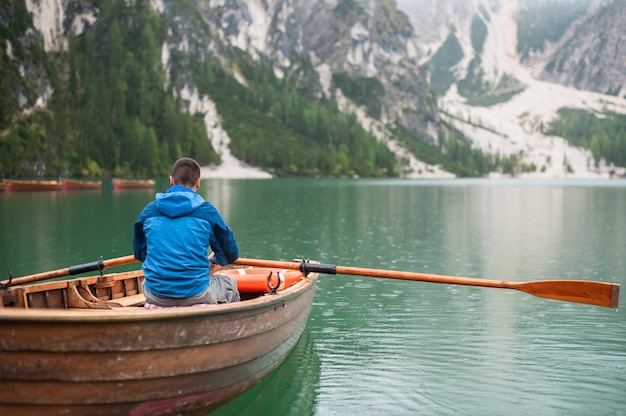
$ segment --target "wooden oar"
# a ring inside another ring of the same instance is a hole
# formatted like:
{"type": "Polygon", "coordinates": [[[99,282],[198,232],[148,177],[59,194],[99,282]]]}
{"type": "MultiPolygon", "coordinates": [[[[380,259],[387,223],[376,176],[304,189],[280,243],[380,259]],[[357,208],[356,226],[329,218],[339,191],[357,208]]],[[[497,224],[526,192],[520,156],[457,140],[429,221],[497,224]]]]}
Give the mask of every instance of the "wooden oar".
{"type": "Polygon", "coordinates": [[[101,259],[97,261],[68,267],[69,268],[60,269],[11,279],[7,281],[0,282],[0,285],[4,287],[17,285],[44,280],[51,278],[79,274],[99,270],[103,270],[108,267],[113,267],[132,263],[138,261],[133,255],[104,260],[101,259]]]}
{"type": "Polygon", "coordinates": [[[252,266],[291,269],[299,270],[304,273],[313,272],[329,274],[343,274],[428,282],[498,288],[518,290],[536,296],[551,299],[613,308],[618,309],[620,284],[579,280],[552,280],[521,282],[512,282],[430,274],[377,269],[373,269],[339,266],[328,264],[320,264],[305,262],[290,262],[240,258],[234,264],[252,266]]]}

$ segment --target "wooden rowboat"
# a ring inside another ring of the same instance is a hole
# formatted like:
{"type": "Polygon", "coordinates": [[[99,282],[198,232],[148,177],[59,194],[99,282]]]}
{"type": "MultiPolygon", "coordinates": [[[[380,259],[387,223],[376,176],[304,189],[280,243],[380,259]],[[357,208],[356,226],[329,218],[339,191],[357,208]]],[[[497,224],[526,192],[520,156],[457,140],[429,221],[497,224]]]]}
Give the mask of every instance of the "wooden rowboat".
{"type": "Polygon", "coordinates": [[[113,189],[140,189],[153,188],[155,184],[155,181],[150,179],[145,180],[127,179],[123,179],[113,178],[113,189]]]}
{"type": "Polygon", "coordinates": [[[62,190],[82,190],[97,189],[101,189],[102,185],[102,180],[94,181],[81,180],[67,179],[62,179],[62,190]]]}
{"type": "Polygon", "coordinates": [[[5,191],[57,191],[62,189],[62,183],[58,181],[24,180],[5,179],[3,180],[5,191]]]}
{"type": "MultiPolygon", "coordinates": [[[[206,414],[231,400],[250,388],[278,366],[295,346],[303,331],[311,309],[318,273],[311,273],[289,287],[269,294],[242,292],[242,302],[218,305],[149,309],[144,307],[145,299],[141,292],[142,270],[11,287],[4,281],[0,293],[0,414],[15,415],[149,415],[206,414]]],[[[266,269],[257,269],[265,279],[266,269]]]]}

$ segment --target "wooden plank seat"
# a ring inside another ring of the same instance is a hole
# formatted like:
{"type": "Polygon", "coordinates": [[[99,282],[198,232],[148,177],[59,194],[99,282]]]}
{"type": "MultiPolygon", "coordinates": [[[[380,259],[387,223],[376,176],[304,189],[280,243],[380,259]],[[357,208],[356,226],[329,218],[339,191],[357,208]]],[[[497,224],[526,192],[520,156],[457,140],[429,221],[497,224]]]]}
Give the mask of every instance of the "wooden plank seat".
{"type": "Polygon", "coordinates": [[[140,269],[139,271],[108,275],[106,280],[101,279],[97,276],[80,279],[55,281],[40,285],[27,285],[11,288],[10,292],[3,293],[0,308],[17,306],[25,309],[36,308],[61,309],[109,309],[127,306],[141,306],[146,302],[141,290],[141,284],[143,277],[140,269]]]}

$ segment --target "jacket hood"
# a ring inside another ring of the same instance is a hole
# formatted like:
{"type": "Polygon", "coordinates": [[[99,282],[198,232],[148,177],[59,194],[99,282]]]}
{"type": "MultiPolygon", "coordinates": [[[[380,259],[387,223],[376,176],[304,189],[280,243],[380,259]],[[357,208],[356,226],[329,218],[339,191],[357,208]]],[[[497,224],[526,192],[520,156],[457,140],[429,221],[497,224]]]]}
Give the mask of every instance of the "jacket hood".
{"type": "Polygon", "coordinates": [[[204,203],[204,199],[193,190],[184,186],[174,185],[168,189],[165,193],[157,193],[155,198],[156,200],[156,204],[160,212],[169,217],[178,217],[186,215],[196,209],[204,203]]]}

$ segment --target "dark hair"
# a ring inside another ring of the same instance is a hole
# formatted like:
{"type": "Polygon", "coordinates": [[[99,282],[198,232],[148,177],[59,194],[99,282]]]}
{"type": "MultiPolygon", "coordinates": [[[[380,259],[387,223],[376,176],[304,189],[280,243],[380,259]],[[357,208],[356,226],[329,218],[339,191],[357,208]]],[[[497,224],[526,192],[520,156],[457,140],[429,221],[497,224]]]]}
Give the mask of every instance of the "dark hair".
{"type": "Polygon", "coordinates": [[[194,159],[185,157],[179,159],[174,163],[171,174],[175,185],[180,185],[190,187],[195,186],[201,174],[200,167],[198,163],[194,159]]]}

